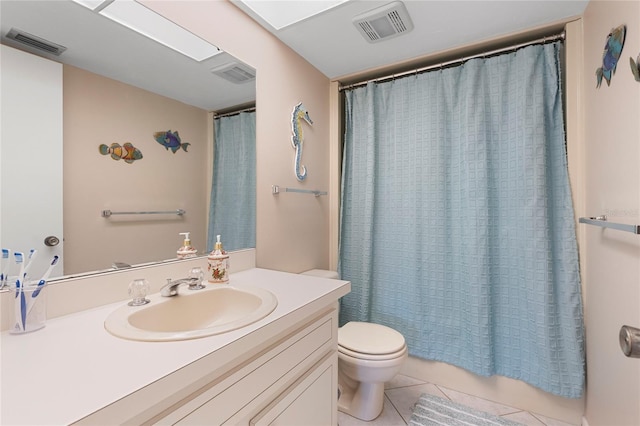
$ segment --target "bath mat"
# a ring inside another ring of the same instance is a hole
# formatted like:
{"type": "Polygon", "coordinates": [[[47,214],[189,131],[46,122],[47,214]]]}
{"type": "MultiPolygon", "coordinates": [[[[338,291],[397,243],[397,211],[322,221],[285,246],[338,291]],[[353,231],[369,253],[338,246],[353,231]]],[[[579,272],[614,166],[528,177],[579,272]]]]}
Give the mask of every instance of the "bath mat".
{"type": "Polygon", "coordinates": [[[524,426],[520,423],[516,422],[493,415],[485,412],[479,411],[437,396],[426,394],[422,394],[415,405],[413,411],[409,424],[412,426],[429,426],[433,425],[462,426],[524,426]]]}

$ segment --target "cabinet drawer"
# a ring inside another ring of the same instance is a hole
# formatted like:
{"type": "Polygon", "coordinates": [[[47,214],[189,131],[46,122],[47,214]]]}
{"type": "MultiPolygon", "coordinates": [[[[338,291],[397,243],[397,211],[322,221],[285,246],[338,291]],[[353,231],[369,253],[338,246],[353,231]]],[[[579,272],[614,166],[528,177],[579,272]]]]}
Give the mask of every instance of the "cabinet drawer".
{"type": "Polygon", "coordinates": [[[334,351],[326,356],[302,377],[298,380],[250,422],[250,426],[283,426],[290,425],[323,426],[335,425],[337,421],[337,396],[335,392],[337,385],[337,353],[334,351]]]}
{"type": "Polygon", "coordinates": [[[212,385],[159,422],[161,424],[170,424],[191,425],[236,423],[238,419],[235,415],[240,412],[244,415],[244,407],[250,405],[250,411],[257,407],[254,412],[265,406],[301,375],[333,348],[336,341],[334,315],[330,313],[321,317],[257,358],[236,370],[233,374],[212,385]]]}

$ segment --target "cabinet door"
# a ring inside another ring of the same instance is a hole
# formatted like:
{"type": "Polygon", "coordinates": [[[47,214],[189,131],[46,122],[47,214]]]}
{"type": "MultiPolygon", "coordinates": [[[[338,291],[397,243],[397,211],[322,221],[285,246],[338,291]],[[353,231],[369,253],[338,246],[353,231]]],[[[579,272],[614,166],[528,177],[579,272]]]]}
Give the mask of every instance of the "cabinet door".
{"type": "Polygon", "coordinates": [[[246,425],[256,412],[269,404],[293,383],[297,383],[299,377],[303,376],[328,354],[335,352],[337,328],[335,318],[335,310],[303,328],[292,336],[249,364],[229,375],[227,379],[206,390],[161,420],[162,424],[198,425],[211,424],[246,425]]]}
{"type": "Polygon", "coordinates": [[[317,364],[251,421],[251,426],[265,426],[269,425],[278,426],[324,426],[337,424],[337,396],[336,392],[337,386],[337,353],[333,352],[317,364]]]}
{"type": "MultiPolygon", "coordinates": [[[[62,256],[63,238],[63,207],[62,203],[63,181],[63,70],[61,64],[1,44],[1,69],[0,78],[2,88],[0,126],[0,242],[2,247],[26,253],[31,249],[38,249],[40,259],[31,271],[31,277],[40,277],[48,266],[44,259],[50,262],[54,255],[62,256]],[[44,241],[47,236],[58,237],[59,245],[45,246],[44,241]]],[[[62,262],[58,263],[53,276],[62,275],[62,262]]]]}

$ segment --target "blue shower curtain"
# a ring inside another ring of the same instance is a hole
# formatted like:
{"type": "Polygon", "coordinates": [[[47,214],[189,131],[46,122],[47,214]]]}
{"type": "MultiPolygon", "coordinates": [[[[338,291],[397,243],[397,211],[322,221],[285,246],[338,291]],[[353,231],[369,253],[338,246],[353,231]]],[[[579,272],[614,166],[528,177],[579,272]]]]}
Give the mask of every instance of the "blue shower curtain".
{"type": "Polygon", "coordinates": [[[221,237],[225,250],[229,251],[244,248],[255,247],[256,211],[256,188],[255,111],[241,113],[234,115],[214,119],[214,164],[211,197],[207,247],[208,252],[212,250],[218,233],[221,237]]]}
{"type": "Polygon", "coordinates": [[[449,363],[483,376],[497,374],[521,380],[554,394],[574,398],[582,395],[584,384],[584,352],[582,306],[577,247],[565,147],[559,56],[562,45],[558,43],[530,46],[508,54],[471,60],[462,65],[346,91],[346,126],[344,144],[339,271],[343,279],[352,281],[352,292],[342,299],[341,324],[354,320],[376,322],[393,327],[404,335],[412,356],[449,363]]]}

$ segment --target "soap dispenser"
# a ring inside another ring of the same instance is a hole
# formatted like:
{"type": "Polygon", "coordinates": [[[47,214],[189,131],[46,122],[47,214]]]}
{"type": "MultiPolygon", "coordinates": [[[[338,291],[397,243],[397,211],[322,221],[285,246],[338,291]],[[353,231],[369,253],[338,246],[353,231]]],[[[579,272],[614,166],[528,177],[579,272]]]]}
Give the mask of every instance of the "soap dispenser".
{"type": "Polygon", "coordinates": [[[225,283],[229,281],[228,275],[229,271],[229,256],[224,250],[220,239],[220,235],[217,235],[214,249],[208,256],[208,281],[211,283],[225,283]]]}
{"type": "Polygon", "coordinates": [[[179,233],[179,235],[184,235],[184,239],[183,244],[177,251],[177,259],[184,259],[196,257],[198,251],[193,247],[191,245],[190,234],[188,231],[183,233],[179,233]]]}

